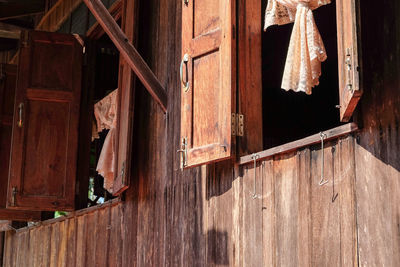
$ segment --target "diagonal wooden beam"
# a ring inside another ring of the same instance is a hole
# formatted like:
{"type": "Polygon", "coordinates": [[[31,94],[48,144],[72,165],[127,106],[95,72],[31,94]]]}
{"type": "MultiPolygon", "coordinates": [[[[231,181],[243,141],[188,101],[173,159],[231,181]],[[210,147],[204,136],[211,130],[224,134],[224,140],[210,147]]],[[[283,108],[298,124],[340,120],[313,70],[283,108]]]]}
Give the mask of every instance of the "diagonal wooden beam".
{"type": "Polygon", "coordinates": [[[155,75],[134,47],[128,40],[126,36],[100,0],[83,0],[96,19],[110,38],[128,64],[155,100],[155,101],[159,103],[163,111],[166,112],[167,108],[167,95],[165,90],[155,75]]]}

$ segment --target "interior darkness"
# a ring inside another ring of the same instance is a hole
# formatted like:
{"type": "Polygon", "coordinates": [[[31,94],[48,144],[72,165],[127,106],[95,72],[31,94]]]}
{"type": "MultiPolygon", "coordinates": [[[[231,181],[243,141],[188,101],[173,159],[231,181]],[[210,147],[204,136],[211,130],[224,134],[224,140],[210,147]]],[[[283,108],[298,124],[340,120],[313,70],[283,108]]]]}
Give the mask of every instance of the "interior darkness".
{"type": "MultiPolygon", "coordinates": [[[[335,2],[328,5],[323,6],[313,11],[315,20],[324,42],[328,57],[326,61],[322,63],[322,74],[320,78],[320,84],[312,89],[312,95],[307,95],[302,92],[286,91],[280,88],[289,42],[293,24],[269,27],[266,32],[262,31],[262,65],[263,99],[263,137],[264,149],[279,145],[305,137],[340,125],[339,111],[335,106],[339,103],[337,51],[336,22],[336,13],[335,2]]],[[[265,5],[262,10],[265,11],[265,5]]]]}
{"type": "MultiPolygon", "coordinates": [[[[103,34],[103,36],[96,41],[95,75],[94,82],[93,105],[102,99],[118,87],[119,54],[117,49],[107,35],[103,34]]],[[[91,144],[90,177],[93,178],[89,184],[89,190],[92,188],[93,195],[92,200],[88,201],[90,206],[97,204],[99,199],[103,197],[105,201],[113,197],[103,188],[104,181],[103,177],[96,172],[96,168],[103,144],[109,130],[104,130],[98,134],[100,138],[93,140],[91,144]]]]}

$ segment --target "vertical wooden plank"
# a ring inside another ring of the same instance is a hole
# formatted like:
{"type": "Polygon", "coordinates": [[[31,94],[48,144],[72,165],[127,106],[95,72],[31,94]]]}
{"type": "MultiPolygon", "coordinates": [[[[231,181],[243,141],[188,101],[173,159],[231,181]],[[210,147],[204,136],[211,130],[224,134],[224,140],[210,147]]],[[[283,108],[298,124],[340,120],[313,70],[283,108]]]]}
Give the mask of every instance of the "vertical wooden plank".
{"type": "Polygon", "coordinates": [[[29,250],[30,236],[30,231],[25,231],[19,234],[21,237],[21,243],[19,247],[19,251],[20,249],[21,253],[19,253],[17,263],[18,261],[18,266],[29,266],[29,261],[28,263],[31,254],[30,254],[29,250]]]}
{"type": "Polygon", "coordinates": [[[299,188],[298,189],[298,221],[297,219],[298,228],[297,232],[298,236],[297,244],[298,248],[298,262],[299,266],[311,266],[312,252],[312,231],[311,227],[312,223],[311,216],[311,161],[311,153],[309,147],[297,152],[298,156],[298,163],[297,167],[299,188]]]}
{"type": "Polygon", "coordinates": [[[332,185],[333,175],[335,175],[335,185],[339,186],[341,177],[335,173],[333,171],[332,144],[325,144],[324,150],[318,149],[312,150],[311,155],[311,195],[312,237],[313,250],[312,265],[315,266],[340,266],[340,244],[341,240],[340,231],[340,212],[339,208],[341,203],[338,198],[332,203],[332,185]],[[324,153],[324,179],[329,182],[321,186],[319,183],[321,179],[321,166],[322,153],[324,153]]]}
{"type": "Polygon", "coordinates": [[[67,249],[66,262],[67,266],[74,266],[76,261],[76,249],[77,243],[76,236],[77,230],[76,223],[77,219],[76,217],[72,217],[67,220],[68,221],[67,238],[67,249]]]}
{"type": "Polygon", "coordinates": [[[96,241],[95,256],[95,266],[101,267],[102,266],[107,266],[108,241],[109,241],[110,236],[109,232],[110,216],[110,209],[108,206],[107,208],[99,210],[96,222],[97,225],[95,234],[96,238],[95,243],[96,241]]]}
{"type": "MultiPolygon", "coordinates": [[[[50,262],[50,257],[51,245],[50,241],[51,235],[51,227],[50,225],[46,225],[39,228],[40,232],[37,234],[40,236],[40,240],[41,240],[38,244],[39,249],[38,254],[38,266],[40,266],[44,267],[49,266],[50,262]]],[[[24,265],[19,265],[22,266],[24,265]]]]}
{"type": "Polygon", "coordinates": [[[86,263],[86,230],[87,232],[86,223],[86,215],[84,215],[76,218],[77,222],[77,234],[76,238],[77,242],[76,249],[76,266],[79,267],[83,267],[87,266],[86,263]]]}
{"type": "Polygon", "coordinates": [[[12,261],[13,243],[13,233],[9,231],[5,233],[5,245],[3,257],[4,257],[3,262],[4,267],[10,267],[14,265],[12,265],[12,261]]]}
{"type": "Polygon", "coordinates": [[[59,226],[59,238],[58,249],[57,266],[59,266],[66,267],[67,251],[67,234],[68,222],[64,220],[56,223],[55,224],[59,226]]]}
{"type": "Polygon", "coordinates": [[[333,198],[338,194],[337,198],[340,204],[340,236],[341,266],[358,266],[357,255],[356,218],[356,212],[355,189],[354,185],[355,181],[355,166],[354,143],[354,139],[351,135],[346,138],[340,139],[336,147],[336,152],[334,156],[335,170],[335,180],[333,198]]]}
{"type": "Polygon", "coordinates": [[[262,215],[263,243],[262,247],[263,251],[263,266],[276,266],[276,261],[275,254],[276,248],[275,209],[275,201],[274,160],[270,159],[262,162],[263,166],[263,179],[262,183],[263,193],[262,198],[263,202],[262,207],[262,215]]]}
{"type": "Polygon", "coordinates": [[[110,245],[108,261],[108,266],[121,266],[122,264],[122,255],[123,239],[121,236],[121,226],[122,228],[121,221],[122,216],[121,211],[121,207],[122,206],[118,205],[111,208],[111,223],[110,236],[110,240],[109,247],[110,245]]]}
{"type": "MultiPolygon", "coordinates": [[[[235,177],[232,185],[233,197],[233,205],[232,212],[233,210],[232,221],[233,226],[232,233],[232,241],[234,245],[233,249],[234,251],[234,259],[231,265],[238,266],[242,266],[243,252],[243,218],[243,175],[242,173],[243,167],[235,165],[234,173],[235,177]]],[[[206,212],[204,208],[202,212],[206,212]]],[[[208,215],[205,213],[204,216],[208,215]]]]}
{"type": "MultiPolygon", "coordinates": [[[[355,151],[357,161],[356,166],[357,223],[358,227],[359,253],[360,266],[394,266],[398,264],[399,252],[395,250],[399,245],[392,245],[398,235],[399,214],[400,214],[398,207],[393,207],[391,203],[399,203],[397,202],[391,202],[399,196],[399,171],[382,161],[377,152],[370,146],[357,145],[355,151]]],[[[381,143],[375,145],[381,149],[381,143]]],[[[376,137],[375,142],[379,142],[376,137]]]]}
{"type": "Polygon", "coordinates": [[[239,0],[238,29],[238,65],[239,73],[238,77],[239,89],[239,113],[244,115],[245,120],[244,129],[244,136],[238,139],[239,149],[239,156],[257,152],[263,150],[262,122],[262,79],[261,74],[262,54],[261,44],[262,34],[261,1],[255,0],[239,0]]]}
{"type": "Polygon", "coordinates": [[[298,213],[298,183],[297,162],[298,158],[295,153],[290,153],[274,158],[274,173],[275,207],[275,224],[277,225],[276,230],[276,266],[298,266],[298,249],[297,245],[298,237],[297,231],[298,213]]]}
{"type": "Polygon", "coordinates": [[[253,164],[248,164],[245,168],[243,182],[243,226],[243,252],[244,266],[263,266],[263,251],[262,247],[263,241],[262,231],[263,224],[262,207],[263,203],[262,180],[263,178],[262,165],[259,161],[255,169],[253,164]],[[256,185],[254,189],[254,181],[256,185]]]}
{"type": "Polygon", "coordinates": [[[86,215],[86,224],[87,230],[85,238],[86,238],[86,249],[85,247],[86,255],[86,265],[89,266],[95,266],[96,259],[95,258],[95,254],[97,243],[97,236],[96,236],[98,220],[99,220],[98,216],[98,212],[94,212],[86,215]]]}

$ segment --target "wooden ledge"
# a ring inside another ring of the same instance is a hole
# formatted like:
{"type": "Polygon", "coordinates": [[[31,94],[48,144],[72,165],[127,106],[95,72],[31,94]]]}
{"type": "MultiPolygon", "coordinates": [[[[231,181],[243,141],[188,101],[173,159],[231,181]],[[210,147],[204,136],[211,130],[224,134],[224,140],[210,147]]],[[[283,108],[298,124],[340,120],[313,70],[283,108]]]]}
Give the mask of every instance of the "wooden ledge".
{"type": "MultiPolygon", "coordinates": [[[[249,163],[254,162],[253,155],[258,155],[257,161],[262,160],[275,155],[285,153],[307,146],[319,143],[321,142],[321,138],[320,133],[318,133],[305,138],[301,139],[278,146],[250,155],[247,155],[240,158],[239,163],[240,165],[249,163]]],[[[357,124],[353,123],[349,123],[323,132],[326,136],[323,141],[328,141],[350,133],[358,130],[357,124]]]]}
{"type": "Polygon", "coordinates": [[[122,201],[119,197],[114,199],[110,200],[100,204],[87,208],[70,212],[69,211],[67,216],[63,216],[56,218],[43,221],[35,223],[35,225],[21,228],[16,230],[16,232],[28,231],[30,229],[59,222],[67,220],[73,217],[77,217],[85,215],[108,207],[112,207],[118,205],[122,203],[122,201]]]}

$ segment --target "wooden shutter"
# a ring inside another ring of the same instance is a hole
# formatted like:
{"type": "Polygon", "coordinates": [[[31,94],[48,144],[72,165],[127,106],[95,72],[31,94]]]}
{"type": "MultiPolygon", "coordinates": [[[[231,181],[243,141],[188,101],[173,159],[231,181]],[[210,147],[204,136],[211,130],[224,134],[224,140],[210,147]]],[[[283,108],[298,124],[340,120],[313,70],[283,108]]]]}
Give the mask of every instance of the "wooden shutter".
{"type": "Polygon", "coordinates": [[[360,22],[359,24],[358,0],[336,0],[337,18],[337,28],[338,50],[339,93],[340,101],[340,120],[346,122],[350,119],[362,94],[362,91],[360,87],[359,62],[359,55],[358,51],[359,47],[358,39],[360,22]]]}
{"type": "MultiPolygon", "coordinates": [[[[117,157],[115,169],[115,178],[113,186],[113,195],[115,196],[119,195],[129,187],[131,172],[132,139],[132,134],[134,118],[135,81],[135,77],[134,73],[121,54],[120,59],[118,99],[117,140],[116,151],[117,157]]],[[[122,28],[129,41],[135,45],[137,41],[137,25],[139,5],[137,0],[123,0],[122,24],[122,28]]]]}
{"type": "Polygon", "coordinates": [[[74,205],[78,139],[78,131],[81,85],[82,47],[72,35],[33,31],[22,35],[14,112],[13,133],[7,207],[19,209],[42,210],[74,210],[74,205]]]}
{"type": "Polygon", "coordinates": [[[236,78],[235,73],[235,20],[235,0],[205,0],[201,1],[191,0],[183,0],[182,5],[182,58],[180,75],[181,75],[181,149],[187,151],[180,156],[184,167],[190,167],[231,157],[233,149],[231,130],[231,116],[235,109],[236,78]]]}
{"type": "Polygon", "coordinates": [[[8,184],[9,160],[10,156],[11,142],[12,127],[14,103],[17,69],[15,65],[0,64],[0,220],[29,221],[40,220],[40,212],[36,211],[28,211],[10,210],[6,209],[7,188],[8,184]]]}

